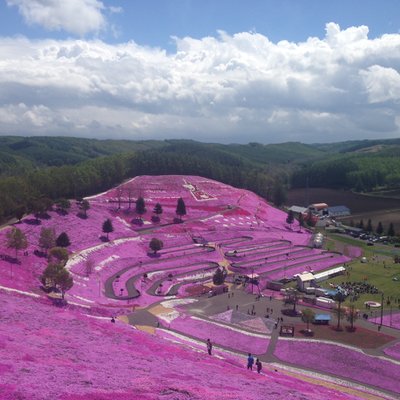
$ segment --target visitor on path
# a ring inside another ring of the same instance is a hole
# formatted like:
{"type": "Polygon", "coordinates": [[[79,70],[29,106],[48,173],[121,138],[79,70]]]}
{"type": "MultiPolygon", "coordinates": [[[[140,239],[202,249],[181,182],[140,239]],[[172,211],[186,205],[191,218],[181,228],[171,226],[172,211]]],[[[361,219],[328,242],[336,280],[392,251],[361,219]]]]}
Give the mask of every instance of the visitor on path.
{"type": "Polygon", "coordinates": [[[210,340],[211,339],[207,339],[207,343],[206,341],[207,346],[207,350],[209,355],[213,354],[212,353],[212,344],[210,340]]]}
{"type": "Polygon", "coordinates": [[[257,373],[260,373],[262,369],[262,364],[261,362],[257,357],[256,362],[257,373]]]}
{"type": "Polygon", "coordinates": [[[112,316],[111,321],[113,323],[115,323],[115,319],[114,316],[112,316]]]}
{"type": "Polygon", "coordinates": [[[248,353],[247,364],[247,368],[248,370],[252,370],[253,369],[254,359],[251,354],[252,353],[248,353]]]}

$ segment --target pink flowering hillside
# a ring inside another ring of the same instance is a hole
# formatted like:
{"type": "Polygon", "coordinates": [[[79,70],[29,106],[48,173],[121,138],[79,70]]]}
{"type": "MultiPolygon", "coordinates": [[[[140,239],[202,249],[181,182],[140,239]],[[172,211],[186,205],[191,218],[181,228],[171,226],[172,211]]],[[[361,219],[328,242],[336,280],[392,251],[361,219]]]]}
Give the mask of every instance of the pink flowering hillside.
{"type": "Polygon", "coordinates": [[[67,294],[67,301],[89,307],[129,307],[133,304],[144,306],[159,301],[160,297],[174,295],[184,296],[193,284],[210,282],[213,272],[220,265],[227,266],[230,273],[248,274],[253,271],[260,275],[262,281],[281,279],[309,269],[316,271],[347,261],[348,257],[342,254],[326,252],[308,247],[311,237],[308,231],[286,225],[286,213],[274,208],[253,193],[211,180],[195,176],[140,176],[132,179],[118,187],[88,199],[90,206],[85,219],[80,215],[79,204],[72,201],[72,206],[66,215],[55,210],[47,212],[47,218],[39,219],[28,216],[15,226],[24,231],[28,241],[28,248],[18,254],[5,246],[8,228],[0,231],[0,239],[4,244],[0,250],[0,285],[39,294],[39,278],[47,263],[39,244],[40,231],[43,227],[55,229],[57,235],[66,232],[72,244],[68,247],[70,257],[67,266],[74,278],[74,286],[67,294]],[[163,247],[156,253],[149,248],[152,238],[162,240],[163,247]],[[145,210],[139,214],[136,209],[136,201],[140,196],[145,200],[145,210]],[[112,222],[113,230],[107,234],[101,230],[106,218],[112,222]],[[177,213],[177,202],[181,197],[184,201],[186,210],[181,214],[177,213]],[[161,206],[161,213],[155,213],[157,203],[161,206]]]}
{"type": "MultiPolygon", "coordinates": [[[[0,363],[0,400],[29,399],[92,400],[131,399],[349,399],[364,398],[361,391],[338,386],[332,389],[333,384],[287,371],[289,367],[266,365],[261,375],[244,369],[244,359],[248,351],[265,356],[270,346],[274,347],[274,321],[227,309],[217,311],[213,318],[200,318],[186,313],[184,305],[198,302],[193,294],[207,294],[213,285],[212,278],[219,267],[229,276],[256,273],[262,282],[290,277],[305,270],[321,270],[350,260],[348,255],[310,248],[311,233],[296,226],[287,226],[285,213],[273,207],[253,193],[198,176],[139,176],[105,193],[87,198],[90,206],[85,217],[78,202],[71,201],[71,207],[66,213],[54,208],[40,218],[29,215],[14,225],[26,235],[28,247],[19,251],[8,247],[7,235],[13,227],[5,227],[0,232],[0,348],[2,352],[0,363]],[[69,239],[67,268],[73,279],[73,286],[65,295],[67,305],[56,306],[42,289],[40,278],[48,262],[45,249],[38,245],[42,227],[54,229],[57,236],[65,232],[69,239]],[[215,352],[211,358],[204,352],[204,342],[209,335],[214,339],[215,352]],[[145,209],[138,209],[136,201],[143,198],[145,209]],[[117,323],[110,323],[110,317],[117,315],[117,323]]],[[[388,385],[375,384],[379,388],[388,389],[388,385]]]]}
{"type": "Polygon", "coordinates": [[[29,299],[18,295],[6,294],[0,289],[0,308],[1,312],[0,339],[1,358],[0,363],[0,399],[5,400],[77,400],[192,399],[287,399],[330,399],[334,400],[357,399],[355,395],[345,394],[329,388],[302,381],[267,368],[265,374],[259,375],[244,368],[243,360],[228,356],[224,361],[208,356],[203,348],[197,352],[133,329],[122,322],[110,323],[109,318],[92,317],[68,308],[57,308],[40,299],[29,299]]]}

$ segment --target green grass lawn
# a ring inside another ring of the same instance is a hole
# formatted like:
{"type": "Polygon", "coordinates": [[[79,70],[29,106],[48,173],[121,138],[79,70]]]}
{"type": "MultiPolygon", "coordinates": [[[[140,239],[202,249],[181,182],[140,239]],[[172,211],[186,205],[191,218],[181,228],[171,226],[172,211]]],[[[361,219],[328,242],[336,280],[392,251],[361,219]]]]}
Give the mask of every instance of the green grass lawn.
{"type": "MultiPolygon", "coordinates": [[[[336,285],[345,282],[367,282],[376,287],[381,292],[378,294],[362,294],[354,303],[355,307],[362,311],[366,310],[364,302],[369,300],[381,303],[382,299],[382,291],[384,295],[384,311],[389,312],[390,306],[386,304],[388,297],[396,298],[400,298],[400,264],[394,264],[393,258],[395,254],[400,254],[400,250],[392,246],[377,244],[373,246],[368,246],[366,242],[355,239],[348,236],[335,234],[329,234],[325,244],[325,248],[330,251],[341,251],[348,245],[355,246],[362,249],[362,256],[367,257],[367,263],[362,263],[358,260],[349,263],[348,270],[349,275],[342,275],[321,283],[321,286],[329,288],[331,283],[336,285]],[[393,280],[396,276],[399,280],[397,281],[393,280]]],[[[392,310],[400,310],[398,303],[391,302],[392,310]]],[[[349,296],[343,305],[348,306],[351,304],[349,296]]],[[[376,313],[380,315],[380,309],[377,309],[376,313]]]]}
{"type": "MultiPolygon", "coordinates": [[[[385,269],[382,262],[367,262],[369,263],[353,262],[348,269],[349,275],[343,275],[330,279],[329,281],[323,282],[322,286],[329,288],[329,283],[340,284],[343,282],[366,282],[377,287],[379,291],[384,293],[384,308],[390,309],[386,305],[386,299],[390,296],[394,298],[400,298],[400,268],[400,264],[387,264],[385,269]],[[399,281],[394,281],[393,277],[398,277],[399,281]]],[[[365,309],[364,302],[369,300],[381,302],[382,296],[379,292],[379,294],[362,294],[354,304],[356,308],[363,310],[365,309]]],[[[348,298],[344,304],[346,305],[350,305],[350,298],[348,298]]],[[[393,307],[398,308],[398,304],[391,303],[393,307]]]]}
{"type": "Polygon", "coordinates": [[[393,258],[396,255],[400,255],[400,248],[396,248],[393,246],[376,243],[372,246],[368,246],[366,241],[359,240],[346,235],[328,234],[328,239],[326,243],[327,250],[334,251],[341,251],[342,245],[349,245],[361,248],[363,252],[363,255],[367,257],[374,254],[379,254],[393,258]]]}

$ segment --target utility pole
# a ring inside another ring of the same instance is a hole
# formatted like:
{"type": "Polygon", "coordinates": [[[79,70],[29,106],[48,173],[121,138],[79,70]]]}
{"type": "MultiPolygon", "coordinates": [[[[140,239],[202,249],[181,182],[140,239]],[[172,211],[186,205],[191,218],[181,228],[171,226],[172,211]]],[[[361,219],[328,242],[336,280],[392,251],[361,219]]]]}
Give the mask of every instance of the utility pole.
{"type": "Polygon", "coordinates": [[[384,294],[382,291],[381,296],[381,317],[380,326],[384,325],[383,324],[383,304],[384,298],[384,294]]]}

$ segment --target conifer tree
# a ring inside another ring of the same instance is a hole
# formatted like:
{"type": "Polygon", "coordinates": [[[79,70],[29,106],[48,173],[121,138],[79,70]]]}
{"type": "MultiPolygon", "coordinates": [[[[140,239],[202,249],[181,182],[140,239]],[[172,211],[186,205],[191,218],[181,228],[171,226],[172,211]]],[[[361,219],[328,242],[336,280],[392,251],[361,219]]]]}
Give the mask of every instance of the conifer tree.
{"type": "Polygon", "coordinates": [[[390,223],[389,228],[387,234],[388,236],[393,237],[395,236],[394,226],[393,223],[390,223]]]}
{"type": "Polygon", "coordinates": [[[62,232],[58,237],[56,240],[56,245],[59,247],[66,247],[70,246],[71,243],[69,238],[66,232],[62,232]]]}
{"type": "Polygon", "coordinates": [[[103,224],[102,226],[102,230],[104,234],[105,232],[107,236],[107,240],[109,240],[109,233],[113,232],[114,230],[112,223],[110,219],[106,219],[103,224]]]}
{"type": "Polygon", "coordinates": [[[136,213],[139,214],[140,217],[144,214],[146,213],[145,202],[143,197],[139,197],[136,201],[136,213]]]}
{"type": "Polygon", "coordinates": [[[179,198],[177,202],[176,214],[182,219],[182,216],[186,215],[186,207],[183,198],[179,198]]]}

